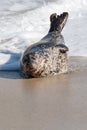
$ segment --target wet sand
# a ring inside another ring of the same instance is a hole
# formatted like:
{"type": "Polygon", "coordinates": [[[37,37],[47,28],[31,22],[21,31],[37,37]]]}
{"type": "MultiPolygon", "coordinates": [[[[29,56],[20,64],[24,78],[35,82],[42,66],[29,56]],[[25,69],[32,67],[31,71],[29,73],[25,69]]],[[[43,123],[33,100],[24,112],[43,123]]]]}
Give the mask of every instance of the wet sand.
{"type": "Polygon", "coordinates": [[[28,79],[19,79],[1,78],[0,81],[0,130],[87,130],[87,65],[87,58],[75,57],[71,57],[70,62],[72,61],[71,65],[69,65],[78,68],[73,71],[70,67],[70,71],[69,73],[58,76],[50,77],[46,78],[28,79]],[[79,68],[79,64],[81,64],[80,66],[79,68]]]}

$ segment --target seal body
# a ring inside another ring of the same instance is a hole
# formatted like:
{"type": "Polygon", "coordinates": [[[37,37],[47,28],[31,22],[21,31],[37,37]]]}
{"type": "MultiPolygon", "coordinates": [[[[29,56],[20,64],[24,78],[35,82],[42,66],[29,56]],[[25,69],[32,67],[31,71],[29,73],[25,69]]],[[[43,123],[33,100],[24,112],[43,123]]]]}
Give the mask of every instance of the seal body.
{"type": "Polygon", "coordinates": [[[38,42],[28,47],[24,52],[22,56],[20,66],[21,64],[21,72],[23,76],[28,78],[29,77],[43,77],[48,76],[57,75],[61,73],[65,73],[67,70],[67,54],[68,48],[64,43],[64,39],[59,30],[55,30],[51,31],[51,29],[50,29],[48,34],[42,39],[38,42]]]}

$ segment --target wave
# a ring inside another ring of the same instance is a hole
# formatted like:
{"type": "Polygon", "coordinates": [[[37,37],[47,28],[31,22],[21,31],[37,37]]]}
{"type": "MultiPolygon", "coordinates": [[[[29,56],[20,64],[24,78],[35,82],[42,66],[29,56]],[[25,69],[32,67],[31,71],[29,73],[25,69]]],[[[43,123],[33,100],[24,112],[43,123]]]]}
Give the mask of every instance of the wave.
{"type": "Polygon", "coordinates": [[[33,43],[37,42],[39,40],[47,33],[48,33],[49,27],[50,26],[49,19],[50,14],[54,13],[55,12],[60,13],[64,11],[68,11],[70,15],[69,14],[69,19],[67,24],[63,32],[68,47],[69,45],[70,50],[69,55],[81,55],[87,56],[87,40],[86,36],[87,32],[86,25],[87,27],[87,0],[72,0],[74,1],[68,0],[2,0],[4,1],[0,1],[0,70],[20,70],[20,60],[21,54],[25,48],[33,43]]]}
{"type": "Polygon", "coordinates": [[[2,0],[4,1],[0,1],[0,16],[7,15],[12,15],[12,14],[24,12],[33,10],[39,8],[43,7],[44,6],[48,6],[48,8],[52,7],[52,8],[56,9],[55,8],[59,10],[75,11],[76,10],[83,9],[87,9],[87,0],[72,0],[74,1],[68,0],[2,0]]]}

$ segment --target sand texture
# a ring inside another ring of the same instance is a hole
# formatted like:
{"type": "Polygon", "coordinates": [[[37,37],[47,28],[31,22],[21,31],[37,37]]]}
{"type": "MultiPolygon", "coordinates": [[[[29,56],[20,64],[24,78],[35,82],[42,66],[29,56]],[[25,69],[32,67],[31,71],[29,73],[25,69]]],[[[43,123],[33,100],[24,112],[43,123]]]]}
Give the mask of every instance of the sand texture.
{"type": "Polygon", "coordinates": [[[44,78],[28,79],[21,79],[19,75],[19,77],[15,79],[14,75],[12,79],[10,75],[7,79],[7,75],[3,74],[0,75],[0,126],[0,130],[87,130],[87,65],[87,58],[77,57],[71,57],[70,59],[69,68],[69,72],[66,74],[61,75],[57,76],[44,78]]]}

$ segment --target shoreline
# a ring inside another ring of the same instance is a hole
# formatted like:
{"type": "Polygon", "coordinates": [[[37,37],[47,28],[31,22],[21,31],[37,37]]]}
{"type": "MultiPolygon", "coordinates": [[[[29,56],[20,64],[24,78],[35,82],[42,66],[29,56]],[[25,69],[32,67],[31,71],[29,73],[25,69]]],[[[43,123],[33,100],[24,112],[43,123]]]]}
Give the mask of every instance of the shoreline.
{"type": "MultiPolygon", "coordinates": [[[[75,72],[76,71],[80,71],[84,69],[87,69],[87,57],[81,56],[70,56],[68,60],[68,72],[67,73],[75,72]]],[[[21,80],[19,79],[23,80],[21,79],[25,80],[24,79],[22,76],[21,78],[20,71],[0,71],[0,79],[4,79],[2,78],[7,79],[18,79],[21,80]]],[[[57,76],[63,75],[64,74],[61,74],[57,76]]],[[[53,75],[52,77],[54,77],[53,75]]],[[[49,78],[48,76],[47,78],[49,78]]],[[[34,77],[33,79],[35,79],[34,77]]]]}

